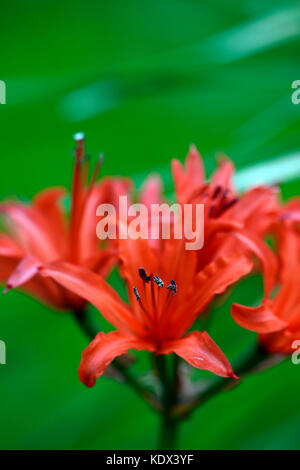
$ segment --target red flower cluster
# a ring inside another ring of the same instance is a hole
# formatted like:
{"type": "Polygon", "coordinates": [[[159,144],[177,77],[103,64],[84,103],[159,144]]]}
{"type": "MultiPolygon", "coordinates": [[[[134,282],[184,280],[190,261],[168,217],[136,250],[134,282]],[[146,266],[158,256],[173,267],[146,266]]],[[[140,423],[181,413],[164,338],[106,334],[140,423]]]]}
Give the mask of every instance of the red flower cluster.
{"type": "MultiPolygon", "coordinates": [[[[64,191],[58,188],[48,189],[37,195],[31,205],[7,201],[0,206],[7,222],[7,232],[0,235],[0,279],[8,284],[6,290],[20,286],[29,293],[58,308],[80,311],[88,301],[97,307],[105,319],[116,328],[108,334],[99,333],[83,353],[79,371],[80,380],[88,386],[93,386],[97,379],[114,359],[132,349],[149,351],[159,355],[175,353],[196,368],[205,369],[224,377],[236,377],[226,357],[206,332],[189,331],[199,315],[203,314],[216,295],[223,293],[241,278],[260,267],[264,280],[264,297],[260,306],[254,308],[233,304],[231,314],[238,324],[259,334],[259,342],[268,351],[289,354],[293,340],[300,338],[300,320],[298,279],[300,246],[300,202],[295,200],[283,208],[278,199],[277,189],[262,186],[256,187],[239,196],[235,191],[232,179],[234,170],[232,162],[225,156],[220,159],[217,169],[207,183],[201,158],[195,147],[191,147],[184,168],[176,159],[172,163],[176,202],[180,204],[204,204],[204,246],[201,250],[186,251],[184,239],[135,239],[130,237],[111,242],[101,248],[96,236],[96,207],[103,202],[118,204],[118,196],[130,194],[132,186],[126,179],[108,179],[96,184],[97,174],[101,164],[100,160],[88,185],[88,162],[84,154],[83,137],[78,135],[75,156],[70,220],[67,224],[65,213],[59,203],[64,191]],[[129,304],[123,301],[105,279],[115,261],[119,263],[121,275],[127,286],[129,304]],[[265,235],[275,235],[278,256],[264,241],[265,235]],[[274,289],[279,286],[278,293],[273,297],[274,289]]],[[[161,181],[152,176],[147,181],[139,199],[148,206],[162,201],[161,181]]]]}

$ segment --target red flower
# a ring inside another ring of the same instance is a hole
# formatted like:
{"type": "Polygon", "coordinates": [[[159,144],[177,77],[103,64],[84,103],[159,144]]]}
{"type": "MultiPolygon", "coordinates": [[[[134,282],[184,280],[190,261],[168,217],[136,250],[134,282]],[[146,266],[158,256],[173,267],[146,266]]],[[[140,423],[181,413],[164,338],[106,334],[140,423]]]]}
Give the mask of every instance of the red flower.
{"type": "Polygon", "coordinates": [[[119,255],[122,263],[121,272],[127,284],[130,306],[123,302],[116,292],[99,276],[83,268],[64,263],[55,263],[44,268],[42,272],[45,276],[49,276],[68,289],[85,298],[97,307],[102,314],[117,330],[106,334],[100,332],[83,353],[79,371],[80,380],[88,386],[94,386],[97,377],[103,374],[108,364],[116,357],[126,353],[128,349],[145,350],[159,354],[167,354],[174,352],[196,367],[209,370],[218,375],[233,377],[232,368],[224,355],[207,333],[195,332],[184,335],[194,322],[199,312],[209,302],[216,292],[221,292],[232,282],[248,271],[248,265],[243,261],[232,270],[228,259],[219,260],[207,270],[196,275],[197,255],[192,251],[186,253],[183,240],[166,240],[164,254],[161,259],[156,257],[147,240],[138,239],[134,240],[119,240],[119,255]]]}
{"type": "MultiPolygon", "coordinates": [[[[235,377],[227,359],[206,332],[188,332],[197,318],[217,294],[221,294],[231,285],[254,268],[249,255],[249,250],[258,256],[263,266],[266,276],[266,296],[274,284],[274,274],[276,270],[276,259],[271,250],[251,231],[244,229],[246,222],[258,232],[266,230],[265,222],[257,220],[257,224],[253,223],[254,214],[264,216],[275,209],[274,191],[261,188],[252,191],[238,202],[229,182],[233,165],[227,160],[223,162],[209,184],[204,184],[201,161],[193,148],[187,159],[187,173],[182,172],[178,163],[173,162],[176,190],[180,203],[195,201],[205,203],[205,244],[203,249],[198,251],[185,251],[185,240],[154,240],[136,239],[119,240],[119,255],[121,262],[121,273],[126,282],[130,305],[126,304],[102,278],[82,268],[63,263],[55,263],[42,269],[43,275],[51,277],[68,289],[85,298],[97,307],[102,314],[117,330],[107,334],[99,333],[82,355],[79,371],[80,380],[92,387],[110,362],[130,349],[142,349],[159,354],[175,353],[197,368],[209,370],[218,375],[226,377],[235,377]]],[[[158,200],[159,183],[152,180],[151,200],[158,200]]]]}
{"type": "MultiPolygon", "coordinates": [[[[232,163],[226,156],[222,156],[219,161],[219,168],[212,176],[210,184],[204,184],[204,171],[200,156],[194,146],[192,146],[186,162],[184,171],[179,161],[174,160],[172,164],[177,199],[183,204],[191,201],[205,204],[205,245],[203,250],[199,251],[199,261],[200,267],[205,266],[212,252],[216,256],[225,256],[231,258],[234,266],[234,259],[248,258],[253,252],[260,261],[264,276],[265,286],[262,306],[255,308],[251,308],[235,304],[231,307],[233,318],[243,327],[263,333],[279,330],[283,328],[284,322],[268,307],[271,293],[276,284],[277,270],[277,264],[276,257],[262,240],[263,236],[272,231],[279,211],[279,204],[277,200],[277,188],[260,186],[255,187],[239,197],[234,189],[232,178],[234,167],[232,163]],[[242,229],[238,231],[232,231],[233,223],[241,224],[242,229]],[[223,229],[231,223],[231,233],[225,233],[223,229]],[[210,238],[206,236],[214,230],[215,236],[210,238]]],[[[253,269],[251,265],[249,272],[253,269]]]]}
{"type": "Polygon", "coordinates": [[[236,319],[241,325],[260,333],[259,337],[259,341],[264,348],[272,353],[290,354],[293,350],[293,342],[300,339],[300,295],[299,286],[300,264],[300,231],[296,224],[300,222],[300,200],[295,200],[287,205],[281,213],[276,231],[278,246],[280,264],[279,269],[279,290],[273,299],[268,301],[267,304],[251,311],[250,318],[244,320],[244,312],[234,312],[236,319]],[[254,324],[250,323],[251,319],[258,316],[261,319],[269,314],[270,312],[278,318],[282,323],[281,328],[274,328],[274,332],[268,334],[254,324]]]}
{"type": "Polygon", "coordinates": [[[100,158],[93,173],[90,184],[88,184],[89,163],[84,151],[83,134],[78,134],[75,155],[75,164],[73,178],[70,221],[68,224],[65,215],[60,203],[66,192],[65,188],[49,188],[36,195],[32,204],[28,205],[20,202],[6,202],[1,204],[0,209],[7,223],[8,234],[0,233],[0,280],[7,283],[6,291],[13,287],[21,286],[27,292],[43,301],[60,309],[81,309],[84,301],[73,294],[63,289],[55,282],[40,276],[38,272],[39,266],[57,260],[64,260],[75,264],[84,266],[105,276],[110,271],[116,255],[112,250],[100,249],[96,233],[96,207],[103,202],[117,205],[119,195],[126,194],[129,187],[128,181],[121,179],[105,179],[99,183],[95,183],[101,164],[100,158]]]}

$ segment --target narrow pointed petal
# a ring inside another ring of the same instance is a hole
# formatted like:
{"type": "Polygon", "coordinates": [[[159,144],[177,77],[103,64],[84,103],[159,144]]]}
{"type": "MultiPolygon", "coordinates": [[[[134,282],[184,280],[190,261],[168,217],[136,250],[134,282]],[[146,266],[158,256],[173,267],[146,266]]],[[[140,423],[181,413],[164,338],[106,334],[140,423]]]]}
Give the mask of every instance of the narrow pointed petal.
{"type": "Polygon", "coordinates": [[[7,281],[7,286],[5,292],[10,289],[18,287],[26,283],[35,276],[38,272],[40,264],[40,261],[30,256],[26,256],[17,266],[10,276],[7,281]]]}
{"type": "Polygon", "coordinates": [[[242,327],[249,330],[254,331],[258,333],[269,333],[281,330],[285,328],[287,324],[275,315],[272,309],[272,302],[267,302],[267,303],[258,307],[253,308],[237,304],[233,304],[231,308],[231,314],[234,320],[242,327]]]}
{"type": "Polygon", "coordinates": [[[66,192],[65,188],[57,187],[53,187],[44,190],[37,194],[34,199],[34,203],[35,207],[39,209],[42,213],[46,214],[48,222],[50,223],[53,231],[53,235],[58,243],[62,244],[66,236],[66,223],[64,215],[62,208],[60,204],[61,199],[65,196],[66,192]]]}
{"type": "Polygon", "coordinates": [[[159,353],[164,354],[174,353],[181,357],[190,364],[198,369],[207,370],[219,376],[237,378],[234,373],[230,364],[226,357],[216,344],[206,332],[192,332],[181,339],[167,342],[159,353]]]}
{"type": "Polygon", "coordinates": [[[204,183],[205,179],[205,175],[201,156],[194,145],[192,145],[186,158],[185,167],[184,169],[181,164],[178,160],[174,159],[171,165],[176,195],[176,198],[179,203],[183,203],[188,202],[193,193],[201,187],[204,183]]]}
{"type": "Polygon", "coordinates": [[[89,258],[94,255],[99,243],[96,232],[96,227],[99,219],[96,215],[97,208],[100,204],[107,203],[112,204],[117,211],[119,204],[119,197],[127,195],[130,188],[130,183],[128,180],[119,178],[105,178],[100,184],[96,184],[88,191],[78,224],[78,231],[75,238],[75,243],[73,247],[76,257],[79,262],[84,262],[89,258]]]}
{"type": "Polygon", "coordinates": [[[40,273],[44,276],[53,278],[58,283],[94,305],[98,309],[105,319],[117,328],[123,331],[132,331],[141,333],[141,327],[134,319],[128,307],[111,287],[106,283],[102,277],[83,267],[73,265],[63,262],[56,262],[42,267],[40,273]]]}
{"type": "Polygon", "coordinates": [[[144,341],[132,336],[125,335],[118,331],[114,331],[107,334],[100,332],[90,344],[83,352],[81,361],[78,372],[80,381],[84,383],[88,387],[92,387],[95,385],[97,378],[101,376],[105,371],[106,367],[117,357],[127,353],[128,349],[154,351],[154,346],[144,341]]]}
{"type": "Polygon", "coordinates": [[[196,186],[200,186],[204,184],[205,178],[205,173],[202,158],[195,145],[193,143],[190,147],[188,155],[187,155],[185,164],[187,176],[191,183],[196,186]]]}
{"type": "Polygon", "coordinates": [[[216,186],[220,186],[226,188],[232,188],[232,178],[235,168],[233,163],[227,156],[223,155],[219,157],[219,165],[212,176],[211,181],[212,185],[216,187],[216,186]]]}
{"type": "Polygon", "coordinates": [[[179,202],[185,193],[185,180],[186,182],[185,174],[183,168],[183,167],[180,161],[176,159],[173,159],[171,163],[171,167],[174,184],[176,196],[176,198],[179,202]]]}
{"type": "Polygon", "coordinates": [[[160,176],[152,175],[145,180],[141,189],[140,196],[140,202],[146,206],[149,211],[152,204],[161,204],[163,198],[162,195],[163,188],[162,187],[162,182],[160,176]]]}

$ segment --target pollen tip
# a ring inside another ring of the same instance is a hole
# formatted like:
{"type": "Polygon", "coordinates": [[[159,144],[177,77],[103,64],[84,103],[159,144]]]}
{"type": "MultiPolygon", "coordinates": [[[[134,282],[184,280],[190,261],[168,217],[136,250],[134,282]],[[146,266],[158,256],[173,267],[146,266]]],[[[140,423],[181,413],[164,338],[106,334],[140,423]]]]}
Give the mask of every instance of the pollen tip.
{"type": "Polygon", "coordinates": [[[148,283],[150,280],[150,276],[148,276],[144,267],[140,267],[138,270],[139,275],[144,282],[148,283]]]}
{"type": "Polygon", "coordinates": [[[101,165],[105,162],[104,161],[105,157],[103,153],[100,153],[98,157],[98,160],[101,165]]]}
{"type": "Polygon", "coordinates": [[[153,277],[154,282],[160,287],[163,287],[164,285],[164,281],[163,283],[162,279],[155,275],[153,277]]]}
{"type": "Polygon", "coordinates": [[[177,292],[177,285],[175,281],[173,280],[171,280],[169,285],[167,287],[168,290],[172,290],[175,295],[177,292]]]}
{"type": "Polygon", "coordinates": [[[76,142],[79,142],[84,140],[85,136],[86,135],[82,132],[78,132],[74,134],[73,137],[76,142]]]}
{"type": "Polygon", "coordinates": [[[137,289],[134,285],[133,290],[137,300],[140,300],[140,297],[137,289]]]}

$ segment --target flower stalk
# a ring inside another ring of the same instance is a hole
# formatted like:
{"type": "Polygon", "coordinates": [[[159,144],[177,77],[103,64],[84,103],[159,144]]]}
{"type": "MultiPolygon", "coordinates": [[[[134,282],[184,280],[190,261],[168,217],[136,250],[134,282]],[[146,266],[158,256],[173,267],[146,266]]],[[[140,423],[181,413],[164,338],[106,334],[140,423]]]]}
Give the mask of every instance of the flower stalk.
{"type": "Polygon", "coordinates": [[[173,357],[171,358],[173,361],[169,370],[168,365],[167,357],[162,355],[153,356],[157,372],[160,380],[162,400],[161,426],[158,449],[163,450],[175,450],[176,438],[179,421],[173,416],[172,411],[173,406],[176,404],[177,398],[177,367],[178,363],[177,358],[173,357]]]}

